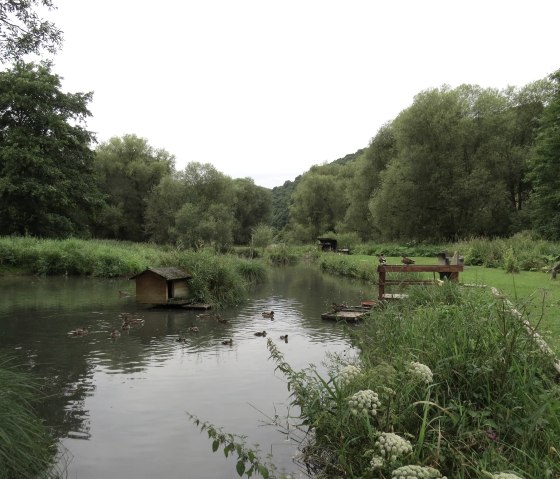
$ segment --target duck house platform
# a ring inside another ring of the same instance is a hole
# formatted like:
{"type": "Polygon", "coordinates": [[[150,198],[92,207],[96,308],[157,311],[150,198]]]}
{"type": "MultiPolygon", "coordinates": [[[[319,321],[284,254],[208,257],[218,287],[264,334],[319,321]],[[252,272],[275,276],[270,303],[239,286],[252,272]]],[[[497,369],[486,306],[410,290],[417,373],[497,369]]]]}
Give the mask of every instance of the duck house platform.
{"type": "Polygon", "coordinates": [[[371,308],[361,307],[358,306],[354,307],[350,307],[337,311],[329,312],[321,314],[321,319],[325,320],[338,321],[356,322],[363,319],[366,314],[371,310],[371,308]]]}

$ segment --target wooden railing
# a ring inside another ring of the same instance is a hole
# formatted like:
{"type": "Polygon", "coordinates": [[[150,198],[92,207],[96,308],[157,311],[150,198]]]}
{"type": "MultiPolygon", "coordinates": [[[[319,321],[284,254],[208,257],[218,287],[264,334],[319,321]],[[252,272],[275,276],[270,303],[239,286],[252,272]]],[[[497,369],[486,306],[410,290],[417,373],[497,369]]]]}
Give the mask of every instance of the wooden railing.
{"type": "Polygon", "coordinates": [[[388,298],[385,293],[385,286],[390,285],[399,285],[403,286],[412,285],[426,285],[437,284],[435,273],[443,273],[449,281],[459,282],[459,273],[463,271],[463,265],[449,265],[445,264],[433,265],[396,265],[380,264],[377,269],[379,277],[378,281],[379,291],[379,300],[388,298]],[[395,280],[391,280],[386,277],[387,273],[420,273],[423,272],[431,272],[435,275],[433,280],[425,280],[417,279],[405,280],[401,279],[395,280]]]}

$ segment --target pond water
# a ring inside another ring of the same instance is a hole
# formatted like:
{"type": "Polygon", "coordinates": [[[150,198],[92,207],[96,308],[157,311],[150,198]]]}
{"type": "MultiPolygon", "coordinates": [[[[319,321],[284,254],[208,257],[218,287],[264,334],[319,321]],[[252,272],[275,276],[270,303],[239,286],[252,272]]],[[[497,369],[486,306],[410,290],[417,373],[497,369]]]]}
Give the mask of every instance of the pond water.
{"type": "Polygon", "coordinates": [[[224,429],[228,433],[244,435],[249,446],[257,444],[264,455],[271,453],[278,470],[305,477],[293,460],[297,448],[283,428],[271,425],[273,417],[286,417],[289,400],[285,379],[275,368],[266,345],[267,339],[273,340],[293,368],[299,370],[313,363],[323,370],[322,362],[329,352],[355,357],[344,325],[321,320],[320,316],[333,301],[356,304],[375,295],[371,286],[325,275],[310,267],[272,268],[267,282],[254,288],[248,300],[238,307],[219,311],[227,323],[196,317],[202,312],[177,309],[150,309],[136,304],[133,296],[122,297],[118,290],[135,291],[131,281],[81,278],[0,277],[0,351],[8,352],[40,377],[47,379],[52,396],[42,403],[40,413],[61,439],[64,452],[61,462],[69,479],[128,478],[218,478],[237,477],[235,470],[236,455],[226,460],[221,450],[212,454],[210,439],[188,419],[187,412],[224,429]],[[144,325],[126,331],[116,340],[110,339],[110,332],[121,327],[119,313],[135,313],[144,319],[144,325]],[[72,337],[66,333],[81,327],[90,328],[88,336],[72,337]],[[262,311],[275,311],[274,321],[262,317],[262,311]],[[267,330],[267,337],[256,337],[254,332],[267,330]],[[187,332],[190,326],[198,326],[199,333],[187,332]],[[180,335],[185,335],[185,342],[176,342],[180,335]],[[287,333],[288,343],[279,339],[287,333]],[[231,338],[232,345],[221,344],[231,338]]]}

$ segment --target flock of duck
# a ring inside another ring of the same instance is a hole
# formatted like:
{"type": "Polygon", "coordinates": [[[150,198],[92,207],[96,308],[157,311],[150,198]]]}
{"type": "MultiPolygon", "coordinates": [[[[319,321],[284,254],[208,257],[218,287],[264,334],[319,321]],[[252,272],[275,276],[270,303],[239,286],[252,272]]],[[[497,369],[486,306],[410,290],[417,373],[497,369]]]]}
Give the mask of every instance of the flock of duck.
{"type": "MultiPolygon", "coordinates": [[[[127,331],[134,327],[141,327],[144,323],[144,319],[133,315],[132,313],[120,313],[119,316],[122,322],[120,330],[116,329],[112,330],[109,338],[115,340],[121,337],[121,331],[127,331]]],[[[213,319],[222,324],[227,323],[228,319],[222,318],[220,314],[203,313],[196,316],[199,319],[213,319]]],[[[68,334],[69,336],[76,337],[86,336],[90,332],[87,327],[71,330],[68,334]]],[[[266,311],[262,313],[262,317],[274,320],[274,311],[266,311]]],[[[186,331],[192,333],[197,333],[200,331],[199,327],[194,325],[189,327],[186,331]]],[[[254,335],[258,337],[266,337],[268,333],[264,330],[255,332],[254,335]]],[[[222,340],[222,345],[233,345],[233,339],[222,340]]],[[[187,337],[181,334],[176,341],[179,342],[187,342],[187,337]]],[[[288,342],[288,334],[279,336],[281,341],[288,342]]]]}
{"type": "MultiPolygon", "coordinates": [[[[119,316],[122,322],[121,326],[121,330],[126,331],[134,327],[141,327],[144,323],[144,319],[133,315],[132,313],[120,313],[119,316]]],[[[69,331],[67,335],[74,337],[80,337],[85,336],[89,334],[89,329],[86,327],[84,327],[69,331]]],[[[110,337],[112,339],[117,339],[121,336],[121,332],[117,329],[111,330],[110,337]]]]}
{"type": "MultiPolygon", "coordinates": [[[[412,259],[406,256],[402,256],[401,261],[404,265],[410,265],[415,264],[415,261],[412,259]]],[[[379,265],[380,264],[385,264],[388,262],[387,261],[384,255],[382,254],[378,256],[379,265]]]]}
{"type": "MultiPolygon", "coordinates": [[[[197,319],[204,320],[214,320],[221,324],[228,323],[227,319],[221,317],[221,315],[212,313],[202,313],[197,315],[197,319]]],[[[274,311],[265,311],[261,313],[262,317],[274,320],[274,311]]],[[[192,333],[198,333],[200,330],[198,326],[191,326],[185,331],[192,333]]],[[[266,330],[254,332],[254,335],[258,337],[266,337],[267,335],[266,330]]],[[[185,343],[188,341],[187,336],[181,335],[175,340],[178,342],[185,343]]],[[[230,339],[225,340],[221,341],[221,345],[226,345],[233,346],[233,339],[230,339]]],[[[288,334],[279,336],[281,340],[287,343],[288,341],[288,334]]]]}

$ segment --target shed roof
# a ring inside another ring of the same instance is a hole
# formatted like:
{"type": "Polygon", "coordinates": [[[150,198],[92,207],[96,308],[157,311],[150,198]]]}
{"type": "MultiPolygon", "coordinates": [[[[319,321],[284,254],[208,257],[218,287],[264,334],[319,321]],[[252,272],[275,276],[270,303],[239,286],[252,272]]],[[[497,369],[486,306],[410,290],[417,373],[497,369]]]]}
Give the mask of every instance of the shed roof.
{"type": "Polygon", "coordinates": [[[134,279],[148,271],[150,271],[160,276],[166,280],[172,280],[187,279],[192,278],[192,275],[178,268],[174,267],[163,267],[159,268],[149,268],[142,272],[132,277],[131,279],[134,279]]]}

